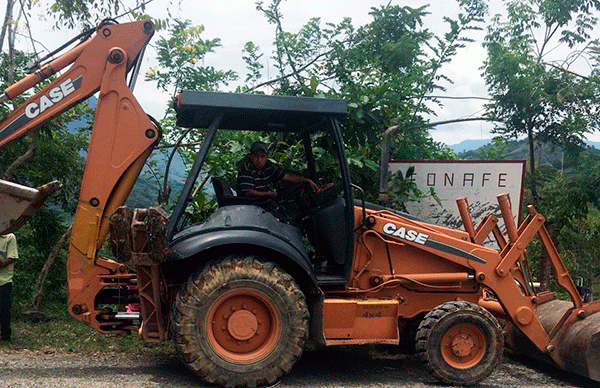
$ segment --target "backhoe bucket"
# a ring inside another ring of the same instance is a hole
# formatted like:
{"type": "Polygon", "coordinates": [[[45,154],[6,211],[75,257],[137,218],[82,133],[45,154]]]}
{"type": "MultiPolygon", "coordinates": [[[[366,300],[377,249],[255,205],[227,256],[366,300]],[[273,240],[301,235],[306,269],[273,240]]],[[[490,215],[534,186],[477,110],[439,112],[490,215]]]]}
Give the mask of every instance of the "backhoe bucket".
{"type": "Polygon", "coordinates": [[[14,232],[32,216],[38,208],[42,206],[46,199],[62,187],[61,183],[57,181],[53,181],[37,188],[37,189],[32,188],[7,181],[0,180],[0,234],[5,234],[14,232]]]}
{"type": "MultiPolygon", "coordinates": [[[[532,357],[553,364],[563,370],[576,373],[600,382],[600,313],[595,313],[576,320],[571,323],[565,323],[563,329],[559,330],[556,336],[555,346],[552,350],[552,355],[540,352],[514,325],[510,324],[506,327],[507,331],[506,344],[519,354],[532,357]]],[[[574,306],[572,302],[563,300],[553,300],[537,306],[536,314],[547,333],[552,333],[556,326],[561,324],[561,319],[566,312],[574,306]]]]}

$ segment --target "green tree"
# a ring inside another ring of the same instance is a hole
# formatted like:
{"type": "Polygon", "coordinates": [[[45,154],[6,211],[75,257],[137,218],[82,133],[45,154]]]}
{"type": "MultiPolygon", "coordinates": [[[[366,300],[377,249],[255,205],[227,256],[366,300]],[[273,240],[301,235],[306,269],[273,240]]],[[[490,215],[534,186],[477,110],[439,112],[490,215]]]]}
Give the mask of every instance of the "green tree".
{"type": "Polygon", "coordinates": [[[590,38],[591,29],[596,25],[597,19],[592,13],[597,2],[582,0],[554,0],[550,1],[534,0],[517,0],[507,2],[507,22],[496,16],[488,29],[484,45],[489,53],[484,65],[484,75],[492,96],[492,102],[486,106],[488,116],[505,124],[495,128],[494,132],[508,139],[526,136],[529,143],[530,188],[535,205],[538,200],[535,149],[535,142],[549,142],[566,147],[580,146],[586,136],[598,122],[597,101],[598,89],[594,69],[593,78],[577,76],[568,69],[579,59],[596,56],[591,49],[597,45],[597,41],[590,38]],[[559,47],[570,50],[559,63],[546,63],[546,57],[559,47]]]}
{"type": "MultiPolygon", "coordinates": [[[[86,149],[88,134],[84,128],[68,131],[74,120],[80,120],[82,127],[91,116],[87,106],[79,106],[48,122],[37,131],[2,148],[0,155],[0,174],[3,178],[27,186],[36,187],[54,180],[60,181],[63,185],[60,191],[51,197],[29,222],[17,231],[20,257],[15,272],[15,304],[19,310],[27,308],[40,270],[52,248],[66,229],[77,202],[84,161],[82,151],[86,149]]],[[[50,301],[60,298],[63,305],[66,292],[64,285],[65,272],[64,255],[58,259],[62,264],[51,269],[50,277],[46,284],[50,301]]],[[[31,56],[15,49],[13,56],[17,79],[25,75],[24,69],[31,56]]],[[[8,83],[8,67],[6,63],[10,60],[8,53],[2,53],[0,60],[0,79],[5,88],[8,83]]],[[[11,110],[11,104],[5,103],[0,106],[1,117],[5,117],[11,110]]],[[[27,96],[23,95],[15,100],[16,105],[22,103],[27,96]]]]}
{"type": "MultiPolygon", "coordinates": [[[[81,152],[86,148],[88,134],[83,127],[87,126],[87,120],[91,120],[91,115],[88,107],[84,105],[72,109],[60,116],[48,122],[29,136],[20,139],[4,147],[0,155],[0,175],[18,183],[34,187],[44,184],[53,180],[60,180],[63,184],[63,188],[60,192],[49,200],[66,212],[73,211],[79,189],[80,178],[83,170],[83,159],[81,152]],[[68,125],[76,120],[80,122],[79,129],[70,131],[68,125]],[[21,160],[24,154],[28,155],[25,160],[21,160]],[[47,163],[50,159],[54,163],[47,163]]],[[[26,63],[31,59],[31,55],[16,50],[11,60],[6,52],[0,55],[0,79],[3,89],[9,85],[8,80],[9,76],[7,62],[14,61],[18,70],[16,74],[18,78],[25,76],[26,63]]],[[[5,117],[12,109],[11,103],[5,101],[0,107],[0,116],[5,117]]],[[[29,96],[25,94],[15,99],[14,104],[21,104],[29,96]]]]}
{"type": "Polygon", "coordinates": [[[288,32],[283,29],[283,16],[279,10],[280,0],[274,0],[267,8],[259,1],[258,8],[276,28],[275,40],[276,54],[274,58],[280,73],[279,77],[271,82],[276,93],[290,95],[326,95],[344,98],[349,102],[350,123],[346,141],[350,144],[378,143],[383,130],[393,125],[403,124],[408,127],[418,127],[419,123],[425,123],[421,116],[433,112],[424,102],[432,91],[444,89],[443,82],[452,82],[439,71],[466,42],[472,41],[466,35],[469,31],[481,28],[476,25],[482,22],[487,9],[484,1],[459,1],[462,10],[455,21],[449,17],[443,18],[449,27],[448,32],[438,37],[423,27],[423,19],[428,14],[427,7],[414,8],[389,5],[371,9],[372,21],[356,30],[348,18],[336,25],[331,24],[321,27],[320,19],[314,17],[296,33],[288,32]]]}
{"type": "Polygon", "coordinates": [[[260,60],[260,58],[264,55],[260,53],[260,47],[255,45],[253,42],[247,42],[244,47],[242,59],[246,62],[247,66],[248,72],[244,81],[246,83],[251,82],[252,83],[251,87],[255,87],[258,81],[262,76],[261,72],[264,67],[260,60]]]}
{"type": "MultiPolygon", "coordinates": [[[[488,116],[505,124],[495,128],[494,132],[508,139],[526,135],[529,147],[529,169],[528,180],[533,204],[544,213],[554,210],[537,204],[542,204],[540,197],[535,152],[536,142],[548,142],[562,146],[568,150],[581,146],[585,137],[598,122],[597,98],[598,92],[597,69],[592,70],[591,77],[579,77],[569,69],[580,59],[593,59],[596,55],[591,49],[597,45],[597,41],[591,39],[590,32],[598,21],[592,11],[600,5],[596,1],[582,0],[514,0],[506,3],[507,20],[503,21],[497,15],[488,29],[484,44],[488,54],[484,67],[484,75],[493,100],[486,107],[488,116]],[[569,50],[562,61],[550,63],[546,59],[551,51],[556,51],[558,47],[569,50]]],[[[550,275],[550,268],[547,260],[542,260],[540,267],[540,279],[543,288],[547,287],[550,275]]]]}
{"type": "Polygon", "coordinates": [[[546,225],[551,235],[555,237],[559,250],[573,277],[577,276],[586,279],[586,283],[593,287],[600,275],[598,264],[598,259],[600,252],[598,225],[600,221],[599,215],[600,195],[596,189],[600,183],[600,158],[595,154],[586,150],[579,153],[575,158],[577,164],[564,172],[546,165],[540,168],[539,177],[541,182],[539,206],[545,209],[546,225]]]}
{"type": "Polygon", "coordinates": [[[480,148],[476,153],[477,157],[484,160],[500,160],[504,159],[506,151],[508,147],[508,141],[501,137],[495,137],[492,139],[492,143],[486,145],[480,148]]]}
{"type": "Polygon", "coordinates": [[[336,25],[328,23],[322,28],[320,19],[314,17],[296,33],[285,31],[280,6],[281,0],[273,0],[267,7],[260,1],[257,7],[275,27],[275,61],[280,76],[268,83],[276,94],[338,97],[348,101],[349,119],[345,126],[344,138],[356,183],[368,189],[372,198],[376,195],[377,179],[376,173],[381,137],[384,130],[394,125],[400,125],[411,129],[401,132],[394,140],[391,156],[395,158],[426,159],[455,157],[454,153],[432,140],[425,126],[427,122],[424,116],[433,112],[426,101],[440,102],[428,97],[435,90],[442,90],[444,83],[451,81],[441,73],[441,69],[469,39],[468,32],[479,27],[488,8],[483,1],[473,0],[459,1],[461,11],[456,20],[444,17],[449,32],[438,37],[423,27],[423,19],[428,13],[426,6],[415,8],[389,5],[371,9],[372,22],[356,29],[349,18],[336,25]]]}
{"type": "MultiPolygon", "coordinates": [[[[48,4],[48,14],[52,15],[55,19],[56,25],[73,29],[80,27],[85,29],[94,27],[105,18],[113,18],[130,12],[141,11],[143,12],[148,1],[144,0],[131,0],[127,1],[117,0],[53,0],[41,6],[48,4]]],[[[168,4],[164,6],[170,19],[170,10],[180,2],[180,0],[168,0],[168,4]]]]}
{"type": "Polygon", "coordinates": [[[169,38],[160,37],[156,45],[158,66],[150,69],[146,75],[146,80],[155,81],[160,89],[171,92],[174,97],[178,90],[202,90],[213,91],[218,90],[220,84],[227,85],[229,81],[237,80],[237,74],[230,70],[218,70],[211,66],[203,66],[203,60],[207,54],[212,52],[221,45],[219,38],[202,40],[201,35],[204,31],[204,26],[193,26],[189,20],[183,21],[174,19],[168,32],[169,38]]]}
{"type": "MultiPolygon", "coordinates": [[[[204,64],[205,57],[209,54],[214,52],[221,46],[220,39],[204,39],[202,35],[205,31],[203,26],[192,25],[189,20],[183,21],[176,19],[170,21],[166,36],[159,38],[155,45],[157,53],[158,65],[149,69],[146,75],[146,81],[155,82],[158,87],[175,97],[180,90],[192,90],[217,91],[238,79],[238,75],[232,70],[221,70],[204,64]]],[[[172,101],[167,101],[165,115],[160,122],[163,130],[162,151],[169,154],[171,146],[178,144],[176,152],[183,158],[185,164],[190,168],[194,160],[198,144],[203,140],[205,131],[199,129],[183,130],[175,125],[175,112],[172,107],[172,101]]],[[[236,138],[226,138],[221,136],[215,140],[216,147],[206,162],[205,166],[210,173],[219,174],[227,167],[232,167],[236,171],[234,159],[241,158],[240,154],[230,152],[240,147],[236,138]]],[[[255,47],[247,44],[245,48],[249,61],[253,61],[255,67],[248,79],[257,79],[257,60],[259,55],[255,47]]],[[[207,202],[203,191],[199,191],[195,201],[192,205],[196,207],[194,211],[202,213],[203,207],[214,205],[207,202]]],[[[205,181],[198,183],[203,185],[205,181]]]]}
{"type": "Polygon", "coordinates": [[[594,295],[594,299],[598,300],[597,290],[594,286],[600,281],[600,270],[598,266],[598,261],[600,257],[600,211],[595,207],[588,212],[584,218],[572,220],[573,222],[561,229],[558,239],[560,252],[568,267],[572,277],[581,277],[584,281],[584,286],[588,287],[594,295]]]}
{"type": "Polygon", "coordinates": [[[423,26],[423,19],[428,13],[426,6],[417,8],[394,6],[382,6],[371,10],[373,21],[352,33],[347,32],[349,39],[336,41],[328,67],[329,75],[334,77],[340,85],[340,94],[350,102],[352,109],[352,142],[377,144],[383,130],[395,125],[416,129],[405,132],[396,142],[391,157],[428,158],[427,151],[435,151],[441,147],[431,141],[426,130],[418,127],[426,123],[423,115],[434,113],[425,102],[433,91],[444,89],[443,83],[451,81],[439,71],[443,64],[449,62],[458,49],[471,39],[464,36],[468,30],[477,29],[477,23],[481,22],[486,10],[485,3],[478,1],[460,1],[462,11],[456,20],[444,17],[450,31],[441,36],[436,36],[423,26]],[[413,144],[416,152],[406,152],[413,144]]]}

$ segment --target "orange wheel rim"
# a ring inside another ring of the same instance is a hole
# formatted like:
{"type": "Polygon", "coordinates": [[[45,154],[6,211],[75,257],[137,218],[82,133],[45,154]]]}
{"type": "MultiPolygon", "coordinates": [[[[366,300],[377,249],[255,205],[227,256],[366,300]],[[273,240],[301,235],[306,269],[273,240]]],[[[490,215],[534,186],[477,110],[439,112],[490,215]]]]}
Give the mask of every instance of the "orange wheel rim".
{"type": "Polygon", "coordinates": [[[450,366],[459,369],[468,369],[478,364],[484,356],[486,351],[486,339],[484,334],[480,328],[471,324],[465,323],[451,327],[442,337],[441,348],[441,352],[444,359],[450,366]]]}
{"type": "Polygon", "coordinates": [[[261,360],[274,349],[280,337],[282,324],[279,314],[273,302],[262,293],[251,289],[236,289],[227,292],[218,298],[211,307],[206,318],[206,329],[209,343],[220,356],[228,360],[235,362],[251,363],[261,360]]]}

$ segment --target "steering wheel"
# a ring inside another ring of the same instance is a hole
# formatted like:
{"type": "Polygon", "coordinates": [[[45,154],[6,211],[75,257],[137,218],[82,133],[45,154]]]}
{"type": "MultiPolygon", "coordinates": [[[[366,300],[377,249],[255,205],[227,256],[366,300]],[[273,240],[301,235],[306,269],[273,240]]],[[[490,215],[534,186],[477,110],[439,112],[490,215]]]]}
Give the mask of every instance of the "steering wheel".
{"type": "Polygon", "coordinates": [[[322,194],[334,190],[334,183],[329,183],[322,187],[320,187],[315,193],[309,185],[305,183],[301,183],[292,189],[291,192],[276,200],[277,203],[284,204],[292,202],[296,202],[300,209],[304,209],[307,210],[314,206],[315,203],[320,203],[319,199],[326,198],[328,194],[322,194]]]}
{"type": "Polygon", "coordinates": [[[288,193],[280,197],[278,196],[274,201],[281,204],[290,203],[302,199],[310,197],[313,191],[307,183],[299,183],[288,193]]]}

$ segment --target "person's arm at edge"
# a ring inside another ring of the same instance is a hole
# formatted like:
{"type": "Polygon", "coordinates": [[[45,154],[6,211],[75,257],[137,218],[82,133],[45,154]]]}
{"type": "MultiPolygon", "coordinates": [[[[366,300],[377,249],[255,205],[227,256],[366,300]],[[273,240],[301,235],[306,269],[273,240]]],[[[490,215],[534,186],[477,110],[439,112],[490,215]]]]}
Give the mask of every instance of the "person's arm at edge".
{"type": "Polygon", "coordinates": [[[302,177],[292,173],[285,173],[285,174],[282,179],[283,180],[287,182],[298,183],[305,183],[310,185],[312,189],[316,192],[319,188],[317,184],[310,179],[308,178],[302,177]]]}
{"type": "Polygon", "coordinates": [[[263,198],[269,198],[273,199],[276,198],[277,194],[275,191],[260,191],[253,189],[251,189],[244,192],[244,196],[248,197],[263,198]]]}
{"type": "Polygon", "coordinates": [[[0,268],[3,268],[13,263],[14,263],[14,259],[10,258],[6,258],[4,259],[0,258],[0,268]]]}

